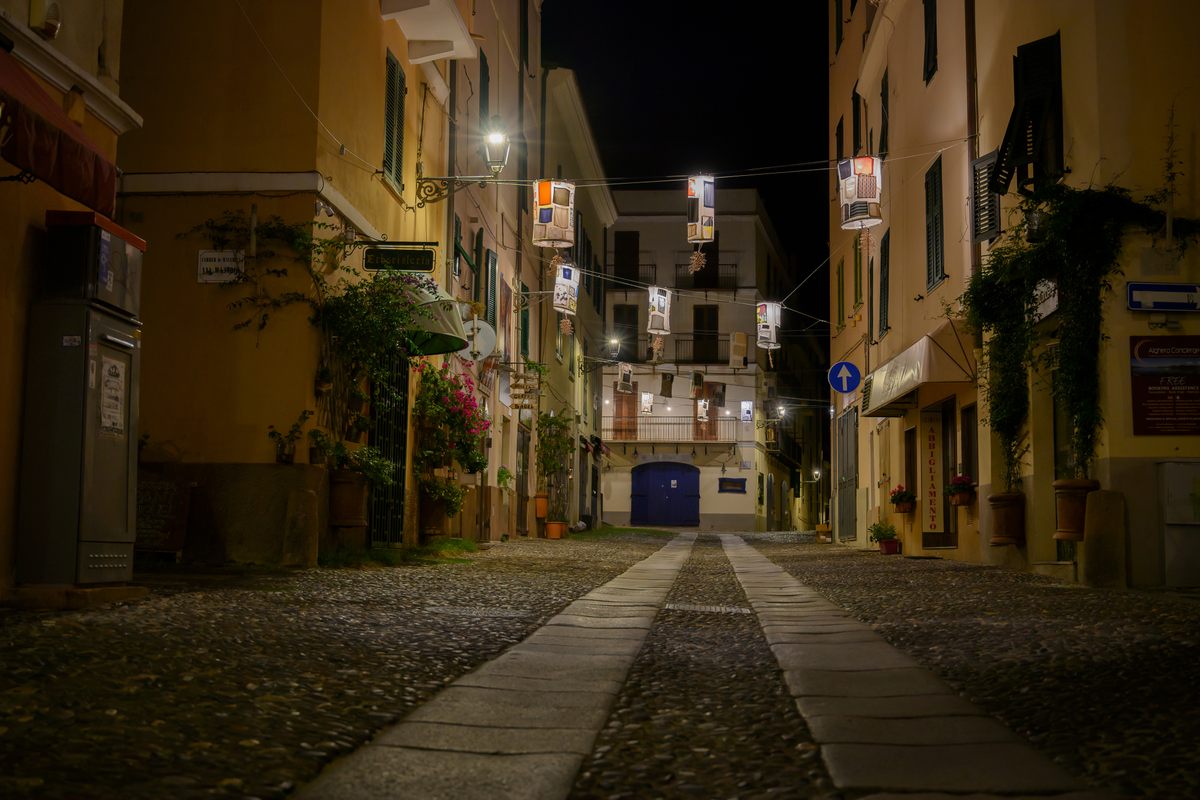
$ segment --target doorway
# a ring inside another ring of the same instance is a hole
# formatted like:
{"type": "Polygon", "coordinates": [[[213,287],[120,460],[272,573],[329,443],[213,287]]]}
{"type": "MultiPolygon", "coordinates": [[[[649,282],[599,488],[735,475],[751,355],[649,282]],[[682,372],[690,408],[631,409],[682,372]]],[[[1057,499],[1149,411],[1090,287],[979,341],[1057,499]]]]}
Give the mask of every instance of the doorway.
{"type": "Polygon", "coordinates": [[[690,527],[699,525],[699,467],[675,462],[652,462],[634,467],[632,471],[632,483],[630,524],[635,525],[656,525],[690,527]]]}
{"type": "Polygon", "coordinates": [[[837,461],[838,465],[837,488],[837,535],[841,541],[857,540],[857,517],[856,512],[858,480],[857,456],[858,446],[858,407],[853,407],[838,419],[837,444],[837,461]]]}

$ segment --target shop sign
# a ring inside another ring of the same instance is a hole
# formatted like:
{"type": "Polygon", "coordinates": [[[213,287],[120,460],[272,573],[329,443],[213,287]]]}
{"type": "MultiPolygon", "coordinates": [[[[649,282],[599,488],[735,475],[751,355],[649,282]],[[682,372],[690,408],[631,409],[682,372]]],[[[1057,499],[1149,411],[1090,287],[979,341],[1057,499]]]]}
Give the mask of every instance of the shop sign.
{"type": "Polygon", "coordinates": [[[922,531],[928,533],[939,533],[945,530],[943,517],[942,454],[942,417],[940,413],[921,413],[921,493],[918,497],[917,508],[922,517],[922,531]]]}
{"type": "Polygon", "coordinates": [[[1133,434],[1138,435],[1200,435],[1200,336],[1130,336],[1130,343],[1133,434]]]}

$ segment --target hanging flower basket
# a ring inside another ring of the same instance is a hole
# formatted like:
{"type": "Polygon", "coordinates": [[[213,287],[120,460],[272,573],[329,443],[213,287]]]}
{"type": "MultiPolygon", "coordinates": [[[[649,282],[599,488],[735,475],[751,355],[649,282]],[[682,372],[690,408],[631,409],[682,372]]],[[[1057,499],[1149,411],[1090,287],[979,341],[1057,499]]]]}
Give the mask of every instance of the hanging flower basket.
{"type": "Polygon", "coordinates": [[[906,489],[903,485],[898,485],[890,492],[890,502],[893,504],[895,512],[903,514],[912,513],[915,508],[916,498],[915,493],[906,489]]]}
{"type": "Polygon", "coordinates": [[[955,506],[969,505],[975,500],[975,484],[970,476],[960,474],[952,477],[946,487],[945,492],[949,499],[950,505],[955,506]]]}

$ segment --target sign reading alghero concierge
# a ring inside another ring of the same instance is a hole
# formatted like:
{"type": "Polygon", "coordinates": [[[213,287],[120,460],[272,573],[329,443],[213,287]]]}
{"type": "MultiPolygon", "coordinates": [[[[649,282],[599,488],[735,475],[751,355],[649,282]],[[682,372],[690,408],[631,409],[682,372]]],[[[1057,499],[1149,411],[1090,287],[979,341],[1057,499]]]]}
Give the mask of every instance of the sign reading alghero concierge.
{"type": "Polygon", "coordinates": [[[197,279],[198,283],[228,283],[240,281],[244,272],[245,253],[241,250],[199,250],[197,279]]]}
{"type": "Polygon", "coordinates": [[[918,497],[918,511],[922,517],[922,531],[926,533],[940,533],[944,531],[942,485],[942,417],[940,413],[922,413],[921,418],[921,467],[922,479],[920,483],[921,493],[918,497]]]}
{"type": "Polygon", "coordinates": [[[1200,435],[1200,336],[1131,336],[1130,340],[1133,435],[1200,435]]]}
{"type": "MultiPolygon", "coordinates": [[[[404,247],[368,247],[364,250],[363,267],[368,271],[391,270],[425,272],[434,272],[435,254],[433,249],[404,247]]],[[[404,243],[419,246],[426,243],[404,243]]]]}

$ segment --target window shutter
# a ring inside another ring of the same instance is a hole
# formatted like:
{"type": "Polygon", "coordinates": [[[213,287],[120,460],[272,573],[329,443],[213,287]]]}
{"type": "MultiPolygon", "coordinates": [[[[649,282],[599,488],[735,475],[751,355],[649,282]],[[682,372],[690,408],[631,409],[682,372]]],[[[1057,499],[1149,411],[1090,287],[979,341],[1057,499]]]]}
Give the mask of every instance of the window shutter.
{"type": "Polygon", "coordinates": [[[1000,234],[1000,196],[991,190],[990,186],[992,173],[998,159],[998,151],[994,151],[971,162],[972,180],[972,209],[973,243],[979,243],[992,240],[1000,234]]]}
{"type": "Polygon", "coordinates": [[[479,125],[482,130],[490,119],[490,71],[488,61],[485,53],[481,47],[479,51],[479,85],[480,89],[479,100],[479,125]]]}
{"type": "Polygon", "coordinates": [[[1005,194],[1014,176],[1020,172],[1019,189],[1029,189],[1034,179],[1050,179],[1060,177],[1065,169],[1063,134],[1060,37],[1056,34],[1018,47],[1014,62],[1014,106],[990,181],[992,192],[1005,194]],[[1028,174],[1031,166],[1034,175],[1028,174]]]}
{"type": "Polygon", "coordinates": [[[404,101],[404,73],[395,57],[389,51],[386,56],[384,120],[385,124],[383,171],[386,178],[399,187],[402,185],[402,164],[404,101]]]}
{"type": "Polygon", "coordinates": [[[487,284],[486,311],[486,321],[495,328],[497,321],[497,253],[489,249],[487,253],[487,284]]]}
{"type": "Polygon", "coordinates": [[[844,141],[843,118],[839,118],[835,131],[836,159],[840,162],[844,157],[844,141]]]}
{"type": "Polygon", "coordinates": [[[924,69],[923,74],[924,80],[927,84],[937,71],[937,9],[936,0],[924,0],[924,28],[925,32],[924,51],[924,69]]]}
{"type": "Polygon", "coordinates": [[[854,273],[853,277],[854,297],[854,307],[861,305],[863,296],[862,265],[862,249],[861,247],[862,237],[861,233],[855,235],[854,244],[855,249],[854,260],[854,273]]]}
{"type": "Polygon", "coordinates": [[[889,317],[890,269],[890,230],[883,235],[880,245],[880,272],[879,303],[879,331],[881,335],[889,330],[890,326],[889,317]]]}
{"type": "Polygon", "coordinates": [[[843,39],[843,0],[835,0],[835,55],[839,49],[843,39]]]}
{"type": "Polygon", "coordinates": [[[931,288],[944,277],[944,242],[941,167],[940,156],[926,173],[925,180],[927,255],[927,289],[931,288]]]}
{"type": "Polygon", "coordinates": [[[843,326],[845,317],[844,308],[844,259],[839,259],[836,272],[837,292],[837,324],[839,328],[843,326]]]}
{"type": "Polygon", "coordinates": [[[885,69],[881,81],[881,116],[879,146],[879,157],[886,158],[888,150],[889,110],[889,90],[888,71],[885,69]]]}
{"type": "Polygon", "coordinates": [[[852,134],[853,154],[856,155],[860,154],[862,147],[862,136],[861,131],[862,127],[861,112],[861,98],[857,90],[857,83],[851,95],[852,105],[852,134]]]}

